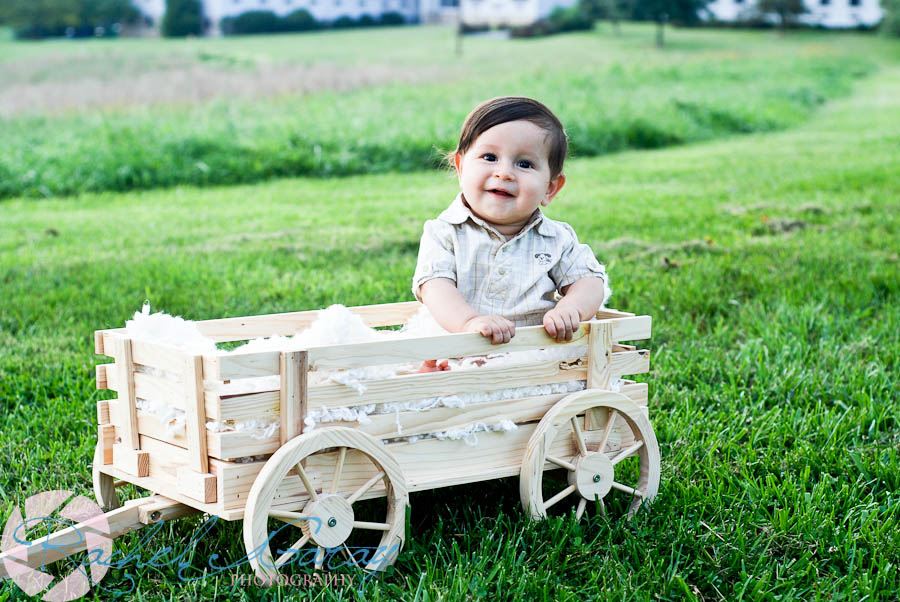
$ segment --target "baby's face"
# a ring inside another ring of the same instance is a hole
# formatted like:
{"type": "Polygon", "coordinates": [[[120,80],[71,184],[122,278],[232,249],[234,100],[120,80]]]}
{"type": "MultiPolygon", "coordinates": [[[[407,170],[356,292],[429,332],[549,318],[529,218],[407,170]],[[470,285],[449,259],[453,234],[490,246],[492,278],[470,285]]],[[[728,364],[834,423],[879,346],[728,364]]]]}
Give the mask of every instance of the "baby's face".
{"type": "Polygon", "coordinates": [[[547,131],[530,121],[518,120],[500,124],[483,132],[463,155],[455,158],[461,188],[465,199],[471,209],[477,216],[496,227],[501,234],[514,235],[523,227],[538,206],[547,206],[565,181],[563,174],[551,179],[548,160],[550,143],[547,131]]]}

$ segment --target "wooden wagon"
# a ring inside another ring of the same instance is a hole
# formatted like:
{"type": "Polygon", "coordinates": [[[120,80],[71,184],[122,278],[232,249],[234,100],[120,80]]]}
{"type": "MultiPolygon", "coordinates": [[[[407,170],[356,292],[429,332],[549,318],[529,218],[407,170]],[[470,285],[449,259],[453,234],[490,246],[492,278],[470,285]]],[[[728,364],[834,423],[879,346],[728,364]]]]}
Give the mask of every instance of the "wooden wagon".
{"type": "MultiPolygon", "coordinates": [[[[189,354],[175,347],[128,338],[124,328],[95,332],[96,352],[116,361],[96,366],[97,387],[116,391],[117,399],[97,402],[99,430],[93,469],[94,493],[107,515],[111,537],[166,519],[202,511],[229,521],[243,519],[244,542],[255,573],[269,582],[303,552],[312,551],[318,569],[329,551],[342,550],[370,570],[392,563],[404,539],[410,492],[519,475],[522,507],[535,520],[546,516],[548,509],[571,495],[579,519],[588,506],[604,509],[603,500],[611,491],[620,491],[629,515],[656,495],[659,481],[659,450],[647,413],[647,385],[619,379],[649,370],[649,352],[622,343],[650,338],[651,318],[603,308],[594,320],[583,322],[571,341],[557,344],[540,326],[519,328],[511,343],[495,346],[479,334],[469,333],[271,351],[189,354]],[[577,360],[543,360],[429,373],[409,373],[368,381],[362,396],[346,385],[330,382],[311,384],[310,374],[320,371],[563,347],[587,346],[587,354],[577,360]],[[311,430],[304,423],[312,410],[405,402],[442,395],[487,393],[506,390],[505,398],[457,407],[369,414],[367,421],[324,423],[311,430]],[[185,429],[174,433],[158,418],[137,408],[141,399],[158,399],[184,412],[185,429]],[[207,429],[207,421],[279,420],[278,430],[267,437],[237,430],[218,432],[207,429]],[[503,421],[517,425],[513,431],[479,433],[477,444],[432,435],[479,422],[489,426],[503,421]],[[508,398],[509,388],[584,381],[584,391],[508,398]],[[356,556],[349,543],[353,534],[368,534],[379,553],[356,556]],[[153,495],[121,504],[115,489],[129,482],[153,495]],[[370,516],[359,515],[361,500],[382,498],[370,516]],[[277,548],[271,534],[288,530],[284,547],[277,548]],[[543,479],[552,470],[562,478],[543,479]]],[[[320,312],[308,311],[195,322],[202,334],[218,343],[293,334],[311,325],[320,312]]],[[[422,307],[414,302],[348,308],[372,328],[403,324],[422,307]]],[[[72,534],[51,535],[62,552],[72,534]]],[[[22,561],[31,564],[55,560],[45,554],[22,561]]]]}

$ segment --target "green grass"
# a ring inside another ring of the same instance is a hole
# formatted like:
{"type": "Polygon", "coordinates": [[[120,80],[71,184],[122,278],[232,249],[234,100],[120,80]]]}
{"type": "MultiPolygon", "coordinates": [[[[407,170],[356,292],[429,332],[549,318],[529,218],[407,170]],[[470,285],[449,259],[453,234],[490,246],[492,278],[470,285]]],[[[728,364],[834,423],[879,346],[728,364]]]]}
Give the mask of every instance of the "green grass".
{"type": "Polygon", "coordinates": [[[66,86],[66,78],[86,77],[120,86],[132,85],[137,73],[157,73],[159,86],[178,86],[170,75],[180,69],[203,68],[227,77],[247,77],[246,86],[254,86],[254,72],[278,78],[278,66],[329,65],[337,72],[358,70],[351,80],[381,68],[402,79],[339,91],[322,90],[302,96],[288,95],[252,100],[211,95],[212,100],[78,110],[75,100],[60,114],[17,112],[0,121],[0,199],[18,196],[44,197],[100,191],[121,191],[179,185],[235,184],[296,175],[325,176],[414,171],[437,166],[442,152],[454,148],[462,119],[477,102],[495,95],[522,94],[537,97],[557,111],[570,134],[573,157],[589,157],[631,148],[656,148],[744,133],[778,130],[800,123],[825,101],[848,94],[854,79],[870,73],[898,53],[894,42],[869,36],[801,32],[776,41],[771,32],[676,31],[664,52],[653,49],[651,27],[630,25],[621,39],[602,31],[532,40],[465,39],[463,58],[453,56],[450,28],[401,28],[382,31],[181,41],[104,40],[33,45],[0,42],[0,54],[19,55],[20,63],[0,62],[0,77],[26,88],[43,84],[42,97],[53,96],[53,81],[61,98],[80,93],[66,86]]]}
{"type": "MultiPolygon", "coordinates": [[[[579,525],[566,513],[536,525],[523,518],[515,478],[412,495],[411,537],[395,568],[365,589],[365,600],[415,599],[568,600],[603,599],[894,600],[900,588],[900,397],[897,386],[900,352],[900,196],[896,184],[900,166],[900,70],[894,65],[854,85],[851,97],[827,103],[803,124],[785,132],[757,134],[682,147],[572,160],[567,167],[569,182],[548,213],[571,223],[609,268],[614,292],[611,306],[653,316],[650,413],[662,452],[662,482],[657,502],[630,522],[593,517],[579,525]]],[[[445,207],[457,190],[454,178],[434,171],[327,179],[294,179],[250,186],[87,195],[39,202],[21,198],[0,203],[0,458],[0,515],[40,490],[71,489],[90,496],[90,462],[96,439],[94,402],[109,395],[94,388],[92,330],[120,326],[148,298],[155,308],[197,319],[407,300],[421,224],[445,207]]],[[[230,573],[183,584],[172,568],[137,570],[135,599],[363,599],[354,589],[271,590],[232,587],[230,573]]],[[[193,551],[197,571],[214,552],[234,562],[244,555],[239,524],[219,524],[193,551]]],[[[201,519],[176,522],[143,548],[145,561],[167,545],[182,550],[201,519]]],[[[102,584],[107,588],[128,588],[124,571],[114,571],[102,584]]],[[[2,583],[0,599],[24,597],[12,584],[2,583]]],[[[139,534],[118,539],[117,550],[137,546],[139,534]]]]}

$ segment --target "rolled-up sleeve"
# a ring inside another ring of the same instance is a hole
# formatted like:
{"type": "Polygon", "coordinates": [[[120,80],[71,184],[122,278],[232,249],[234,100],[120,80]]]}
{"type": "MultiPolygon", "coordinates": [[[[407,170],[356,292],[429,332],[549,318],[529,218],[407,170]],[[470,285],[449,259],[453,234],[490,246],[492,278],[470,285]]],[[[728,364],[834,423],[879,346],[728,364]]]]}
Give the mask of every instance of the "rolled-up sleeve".
{"type": "Polygon", "coordinates": [[[421,301],[419,290],[422,284],[432,279],[439,278],[446,278],[457,282],[457,267],[455,253],[455,246],[452,225],[438,220],[425,221],[423,234],[421,238],[417,262],[412,284],[412,291],[417,300],[421,301]]]}
{"type": "Polygon", "coordinates": [[[606,287],[608,283],[608,278],[604,266],[598,262],[592,250],[588,245],[578,242],[577,236],[569,224],[559,223],[566,231],[568,239],[563,241],[559,260],[549,273],[558,290],[570,285],[582,278],[590,276],[600,278],[606,287]]]}

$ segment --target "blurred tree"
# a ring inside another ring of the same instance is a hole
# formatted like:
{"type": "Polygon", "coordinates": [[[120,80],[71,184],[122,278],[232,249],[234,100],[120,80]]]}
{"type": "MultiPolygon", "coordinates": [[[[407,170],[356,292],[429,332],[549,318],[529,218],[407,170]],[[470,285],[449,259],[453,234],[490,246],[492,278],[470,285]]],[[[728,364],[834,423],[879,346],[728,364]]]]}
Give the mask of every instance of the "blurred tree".
{"type": "Polygon", "coordinates": [[[617,34],[621,33],[619,22],[632,16],[634,0],[579,0],[579,6],[584,13],[597,20],[607,20],[611,23],[612,28],[617,34]]]}
{"type": "Polygon", "coordinates": [[[140,16],[130,0],[1,0],[0,5],[0,20],[14,28],[18,37],[36,38],[65,35],[67,31],[90,36],[96,27],[108,28],[114,23],[132,23],[140,16]]]}
{"type": "Polygon", "coordinates": [[[664,44],[664,27],[666,22],[670,21],[680,24],[696,24],[699,20],[698,11],[707,5],[708,0],[635,0],[634,7],[634,18],[641,20],[651,20],[657,23],[656,45],[661,48],[664,44]]]}
{"type": "Polygon", "coordinates": [[[189,35],[202,35],[204,28],[204,17],[201,2],[197,0],[166,0],[166,11],[162,21],[161,28],[162,34],[167,37],[183,37],[189,35]]]}
{"type": "Polygon", "coordinates": [[[755,10],[762,16],[767,14],[774,13],[778,16],[778,28],[783,32],[790,26],[796,22],[796,18],[801,14],[808,12],[803,0],[758,0],[755,10]]]}
{"type": "Polygon", "coordinates": [[[887,35],[900,36],[900,0],[882,0],[882,6],[885,11],[885,15],[879,29],[887,35]]]}

